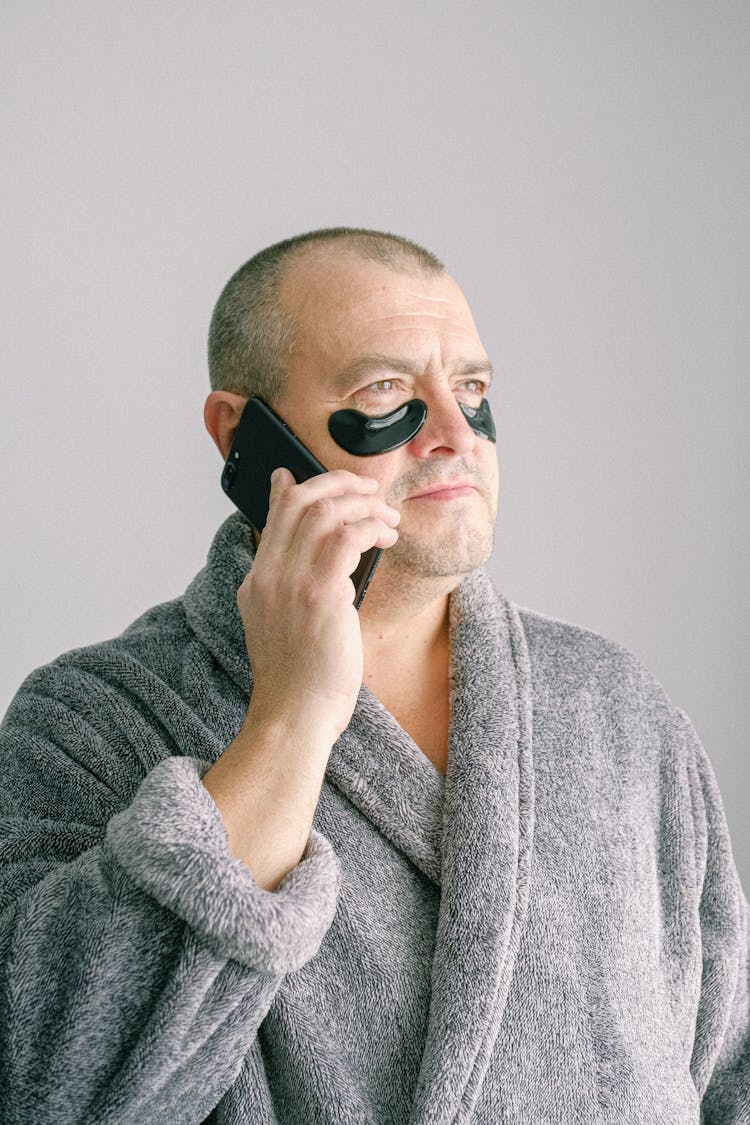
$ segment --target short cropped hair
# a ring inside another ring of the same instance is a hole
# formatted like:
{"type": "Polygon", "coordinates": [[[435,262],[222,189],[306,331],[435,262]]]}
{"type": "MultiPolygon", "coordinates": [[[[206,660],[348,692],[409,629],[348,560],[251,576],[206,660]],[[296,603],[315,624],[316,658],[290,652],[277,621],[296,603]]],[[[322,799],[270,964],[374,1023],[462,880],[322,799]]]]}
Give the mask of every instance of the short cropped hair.
{"type": "Polygon", "coordinates": [[[397,271],[437,274],[445,273],[445,267],[439,259],[418,244],[394,234],[358,228],[338,227],[312,231],[277,243],[259,252],[236,271],[225,286],[213,310],[208,337],[208,361],[211,390],[225,390],[250,397],[257,394],[273,404],[285,390],[287,375],[283,358],[293,345],[297,327],[294,316],[280,304],[279,290],[287,269],[312,246],[337,243],[366,260],[377,262],[397,271]]]}

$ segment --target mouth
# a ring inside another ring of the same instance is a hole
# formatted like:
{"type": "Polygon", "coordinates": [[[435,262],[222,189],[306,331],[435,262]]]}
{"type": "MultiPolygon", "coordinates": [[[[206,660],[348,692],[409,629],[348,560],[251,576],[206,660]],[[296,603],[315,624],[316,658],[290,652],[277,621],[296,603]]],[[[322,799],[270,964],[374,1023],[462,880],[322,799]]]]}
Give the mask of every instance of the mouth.
{"type": "Polygon", "coordinates": [[[467,481],[460,480],[435,483],[405,498],[408,502],[414,500],[437,501],[448,501],[466,497],[477,491],[475,486],[467,481]]]}

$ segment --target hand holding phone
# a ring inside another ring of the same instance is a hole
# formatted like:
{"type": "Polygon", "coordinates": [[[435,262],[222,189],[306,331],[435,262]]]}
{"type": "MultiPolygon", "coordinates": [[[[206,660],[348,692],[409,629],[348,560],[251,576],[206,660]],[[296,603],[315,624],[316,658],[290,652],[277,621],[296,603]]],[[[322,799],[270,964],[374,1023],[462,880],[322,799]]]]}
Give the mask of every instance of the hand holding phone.
{"type": "MultiPolygon", "coordinates": [[[[237,606],[244,630],[252,683],[246,716],[235,738],[202,779],[224,821],[231,853],[246,864],[261,887],[272,892],[299,861],[308,840],[331,749],[350,722],[365,674],[361,622],[351,596],[350,574],[363,553],[393,545],[400,514],[377,495],[377,481],[345,470],[319,471],[297,484],[291,470],[276,473],[269,490],[269,476],[278,463],[273,455],[266,459],[260,495],[243,491],[242,501],[252,525],[263,533],[254,562],[237,591],[237,606]]],[[[230,455],[226,486],[230,496],[247,469],[241,452],[239,459],[230,455]]]]}
{"type": "MultiPolygon", "coordinates": [[[[244,408],[221,478],[224,491],[260,534],[264,527],[268,513],[271,474],[278,467],[288,468],[298,483],[327,471],[278,415],[260,398],[256,396],[249,399],[244,408]]],[[[373,547],[362,554],[360,561],[351,576],[355,588],[354,605],[359,609],[382,554],[381,548],[373,547]]]]}
{"type": "Polygon", "coordinates": [[[363,678],[363,651],[361,629],[354,603],[360,603],[374,566],[372,556],[396,541],[399,514],[377,495],[377,481],[342,469],[327,472],[264,403],[248,402],[222,474],[225,490],[262,536],[254,564],[239,589],[237,599],[253,675],[252,723],[288,731],[304,729],[311,745],[322,740],[329,748],[350,720],[363,678]],[[351,598],[350,576],[360,560],[361,573],[355,598],[351,598]],[[279,465],[288,471],[275,478],[272,491],[269,476],[279,465]],[[262,417],[259,427],[250,424],[262,417]]]}

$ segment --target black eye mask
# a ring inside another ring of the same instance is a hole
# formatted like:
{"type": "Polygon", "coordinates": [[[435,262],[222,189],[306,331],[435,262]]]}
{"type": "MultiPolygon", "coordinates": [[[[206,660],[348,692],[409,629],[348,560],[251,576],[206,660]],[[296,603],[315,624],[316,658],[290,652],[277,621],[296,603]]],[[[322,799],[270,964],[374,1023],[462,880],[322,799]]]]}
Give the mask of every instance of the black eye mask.
{"type": "MultiPolygon", "coordinates": [[[[427,407],[421,399],[414,399],[385,415],[376,418],[350,408],[334,412],[329,419],[329,432],[338,445],[346,451],[357,456],[370,456],[389,452],[411,441],[421,429],[427,416],[427,407]]],[[[496,433],[488,400],[483,399],[479,408],[473,408],[459,401],[460,407],[471,429],[479,436],[492,442],[496,442],[496,433]]]]}

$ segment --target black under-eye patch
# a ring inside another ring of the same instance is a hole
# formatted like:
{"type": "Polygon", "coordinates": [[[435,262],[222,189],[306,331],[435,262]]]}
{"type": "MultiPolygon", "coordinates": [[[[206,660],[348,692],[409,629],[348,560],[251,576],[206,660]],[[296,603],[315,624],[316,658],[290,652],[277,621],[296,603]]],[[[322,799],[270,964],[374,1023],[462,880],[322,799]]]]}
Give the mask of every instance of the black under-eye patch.
{"type": "MultiPolygon", "coordinates": [[[[346,409],[334,412],[329,419],[329,432],[338,445],[346,451],[357,456],[370,456],[389,452],[411,441],[418,433],[424,424],[427,414],[426,404],[421,399],[413,399],[384,416],[374,417],[352,409],[346,409]]],[[[471,429],[480,437],[495,442],[496,433],[488,400],[484,399],[477,409],[459,401],[459,405],[471,429]]]]}
{"type": "Polygon", "coordinates": [[[494,443],[496,442],[496,431],[488,399],[484,398],[478,408],[471,407],[464,403],[458,403],[472,430],[479,436],[494,443]]]}
{"type": "Polygon", "coordinates": [[[391,451],[405,444],[414,438],[424,424],[427,412],[426,404],[421,400],[413,399],[386,415],[373,417],[352,409],[346,409],[334,412],[329,419],[329,432],[338,445],[348,452],[358,456],[369,456],[391,451]]]}

